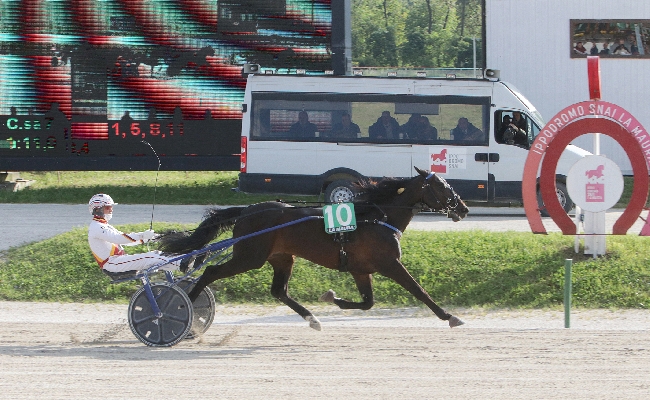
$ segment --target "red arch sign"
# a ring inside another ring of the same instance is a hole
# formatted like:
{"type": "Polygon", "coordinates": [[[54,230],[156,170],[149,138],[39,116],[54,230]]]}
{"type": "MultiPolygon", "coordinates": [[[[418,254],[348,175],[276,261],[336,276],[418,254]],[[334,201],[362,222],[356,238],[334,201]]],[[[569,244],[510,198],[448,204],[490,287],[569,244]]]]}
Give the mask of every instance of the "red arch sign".
{"type": "Polygon", "coordinates": [[[541,169],[539,181],[541,193],[547,212],[565,235],[571,235],[577,233],[575,224],[562,208],[556,195],[555,177],[557,164],[562,153],[572,140],[586,133],[600,133],[610,136],[620,144],[626,152],[631,162],[634,176],[634,186],[630,202],[624,212],[614,225],[612,234],[625,234],[639,216],[647,200],[649,183],[648,170],[650,163],[650,136],[637,119],[620,106],[602,101],[586,101],[568,106],[553,117],[542,130],[533,143],[526,161],[522,183],[522,194],[525,210],[531,229],[535,233],[546,233],[537,204],[537,172],[541,169]]]}

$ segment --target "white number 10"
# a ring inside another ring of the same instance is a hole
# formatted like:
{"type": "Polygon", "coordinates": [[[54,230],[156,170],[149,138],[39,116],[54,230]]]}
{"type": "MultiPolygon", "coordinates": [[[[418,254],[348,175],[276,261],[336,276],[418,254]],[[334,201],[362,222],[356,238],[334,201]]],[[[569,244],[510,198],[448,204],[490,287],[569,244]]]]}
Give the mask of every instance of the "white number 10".
{"type": "MultiPolygon", "coordinates": [[[[336,217],[336,222],[338,226],[348,226],[352,221],[353,214],[348,204],[338,204],[334,213],[336,217]],[[344,209],[346,213],[344,220],[342,215],[344,209]]],[[[328,225],[330,228],[335,226],[334,216],[332,212],[333,205],[327,205],[323,211],[327,219],[328,225]]]]}

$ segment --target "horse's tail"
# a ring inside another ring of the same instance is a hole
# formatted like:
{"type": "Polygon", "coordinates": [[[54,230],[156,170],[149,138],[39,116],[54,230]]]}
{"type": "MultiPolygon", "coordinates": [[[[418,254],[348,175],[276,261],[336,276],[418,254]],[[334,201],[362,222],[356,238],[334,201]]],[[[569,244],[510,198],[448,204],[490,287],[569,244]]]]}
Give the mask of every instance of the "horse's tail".
{"type": "Polygon", "coordinates": [[[186,232],[179,232],[173,231],[164,233],[159,240],[160,246],[160,250],[167,253],[176,253],[174,254],[186,253],[203,247],[223,232],[231,229],[243,211],[248,206],[237,206],[239,207],[220,208],[222,209],[215,208],[209,209],[206,213],[203,220],[195,230],[190,235],[186,232]]]}

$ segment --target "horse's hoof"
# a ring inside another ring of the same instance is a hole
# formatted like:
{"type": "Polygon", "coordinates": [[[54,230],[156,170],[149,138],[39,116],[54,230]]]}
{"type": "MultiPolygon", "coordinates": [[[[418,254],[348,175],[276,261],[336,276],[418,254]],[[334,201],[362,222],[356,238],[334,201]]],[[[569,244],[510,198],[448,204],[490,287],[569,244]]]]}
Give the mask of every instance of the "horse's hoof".
{"type": "Polygon", "coordinates": [[[462,320],[455,316],[450,316],[452,317],[448,320],[450,328],[456,327],[457,326],[464,325],[464,323],[462,320]]]}
{"type": "Polygon", "coordinates": [[[309,324],[310,328],[314,329],[318,331],[321,331],[321,326],[320,322],[317,318],[312,315],[310,315],[303,318],[310,323],[309,324]]]}
{"type": "Polygon", "coordinates": [[[320,296],[319,300],[325,302],[333,303],[335,299],[335,292],[331,289],[327,291],[327,292],[320,296]]]}

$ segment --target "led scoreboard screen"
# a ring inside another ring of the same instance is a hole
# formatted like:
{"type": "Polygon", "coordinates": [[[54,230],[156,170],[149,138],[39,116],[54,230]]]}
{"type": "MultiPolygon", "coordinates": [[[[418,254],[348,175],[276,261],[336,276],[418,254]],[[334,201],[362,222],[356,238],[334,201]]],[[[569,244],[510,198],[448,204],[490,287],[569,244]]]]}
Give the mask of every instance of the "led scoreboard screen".
{"type": "Polygon", "coordinates": [[[150,143],[162,160],[162,170],[235,170],[239,168],[240,134],[245,80],[242,76],[242,64],[253,63],[269,68],[320,71],[337,69],[332,47],[332,32],[340,29],[332,16],[346,2],[337,0],[2,0],[0,5],[0,170],[144,170],[157,168],[150,158],[152,151],[143,141],[150,143]]]}

